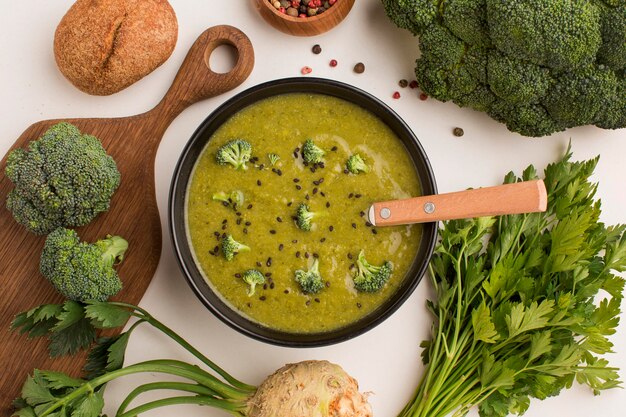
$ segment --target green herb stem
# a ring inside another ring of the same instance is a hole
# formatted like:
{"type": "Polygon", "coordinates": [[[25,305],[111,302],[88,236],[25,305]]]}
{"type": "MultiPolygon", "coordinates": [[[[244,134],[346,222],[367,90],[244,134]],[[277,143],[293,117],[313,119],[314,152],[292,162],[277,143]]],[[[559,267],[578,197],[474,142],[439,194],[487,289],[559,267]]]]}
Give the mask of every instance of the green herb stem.
{"type": "Polygon", "coordinates": [[[151,402],[146,403],[130,410],[122,414],[118,414],[117,417],[134,417],[138,415],[154,409],[166,406],[188,404],[209,406],[211,407],[220,408],[235,416],[241,417],[245,416],[241,405],[209,396],[180,396],[156,400],[151,402]]]}
{"type": "Polygon", "coordinates": [[[132,313],[134,316],[146,321],[154,327],[163,332],[206,365],[217,373],[227,382],[247,394],[255,392],[257,388],[256,387],[242,382],[231,376],[231,375],[209,359],[174,331],[148,313],[147,311],[139,307],[130,304],[119,302],[111,302],[110,304],[121,306],[138,312],[139,314],[132,313]]]}
{"type": "Polygon", "coordinates": [[[207,396],[218,396],[219,394],[215,391],[207,387],[201,385],[181,382],[171,382],[162,382],[148,383],[135,388],[124,400],[118,408],[117,415],[123,414],[127,409],[129,404],[133,401],[140,395],[147,392],[157,390],[171,390],[187,392],[207,396]]]}
{"type": "Polygon", "coordinates": [[[135,364],[113,371],[91,380],[85,383],[46,409],[39,417],[44,417],[50,414],[60,407],[64,406],[79,398],[84,395],[94,391],[99,387],[117,378],[133,374],[142,373],[160,373],[167,374],[184,378],[194,381],[218,393],[221,398],[233,400],[237,402],[245,402],[248,396],[237,389],[228,385],[196,366],[179,361],[171,360],[153,360],[135,364]]]}

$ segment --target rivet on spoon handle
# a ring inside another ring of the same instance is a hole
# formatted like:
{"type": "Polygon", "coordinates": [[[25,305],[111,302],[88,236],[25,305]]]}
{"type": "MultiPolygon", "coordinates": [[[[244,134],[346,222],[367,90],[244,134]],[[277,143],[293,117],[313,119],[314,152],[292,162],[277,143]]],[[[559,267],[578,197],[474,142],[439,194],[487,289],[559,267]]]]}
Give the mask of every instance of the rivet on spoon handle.
{"type": "Polygon", "coordinates": [[[418,197],[407,199],[375,203],[370,208],[368,215],[370,223],[376,226],[387,226],[489,216],[538,212],[546,211],[547,205],[547,195],[545,185],[542,180],[530,181],[436,195],[418,197]]]}

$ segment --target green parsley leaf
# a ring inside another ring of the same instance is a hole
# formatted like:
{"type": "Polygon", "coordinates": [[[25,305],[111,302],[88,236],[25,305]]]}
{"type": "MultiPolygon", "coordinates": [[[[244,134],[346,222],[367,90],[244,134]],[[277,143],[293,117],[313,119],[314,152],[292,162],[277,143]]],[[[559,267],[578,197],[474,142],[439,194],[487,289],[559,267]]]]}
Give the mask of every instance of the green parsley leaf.
{"type": "Polygon", "coordinates": [[[105,302],[93,302],[85,305],[85,316],[93,320],[94,324],[97,328],[115,328],[123,326],[133,314],[127,308],[105,302]]]}

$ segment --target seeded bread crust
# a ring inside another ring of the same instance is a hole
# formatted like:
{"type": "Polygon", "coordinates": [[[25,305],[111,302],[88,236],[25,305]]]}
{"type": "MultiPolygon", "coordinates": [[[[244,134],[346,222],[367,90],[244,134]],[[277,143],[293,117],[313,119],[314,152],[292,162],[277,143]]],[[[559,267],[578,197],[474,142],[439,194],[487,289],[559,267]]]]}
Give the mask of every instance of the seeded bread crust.
{"type": "Polygon", "coordinates": [[[165,0],[77,0],[64,16],[56,29],[54,41],[54,52],[57,65],[65,77],[81,91],[94,95],[109,95],[124,89],[150,73],[168,59],[174,48],[177,40],[178,28],[176,16],[170,4],[165,0]]]}

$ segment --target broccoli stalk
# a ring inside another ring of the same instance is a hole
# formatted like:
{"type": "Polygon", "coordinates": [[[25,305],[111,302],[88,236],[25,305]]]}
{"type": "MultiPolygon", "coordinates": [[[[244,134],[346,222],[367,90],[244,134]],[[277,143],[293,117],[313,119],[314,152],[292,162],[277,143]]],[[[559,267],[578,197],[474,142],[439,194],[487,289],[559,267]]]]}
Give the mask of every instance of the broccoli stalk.
{"type": "Polygon", "coordinates": [[[246,170],[247,168],[246,163],[251,159],[252,147],[249,142],[241,139],[236,139],[226,143],[217,150],[216,157],[217,163],[221,165],[232,165],[235,169],[246,170]]]}
{"type": "Polygon", "coordinates": [[[312,212],[307,204],[301,203],[298,207],[296,212],[295,221],[298,228],[305,231],[310,231],[312,226],[312,221],[317,217],[323,216],[325,214],[321,212],[312,212]]]}
{"type": "Polygon", "coordinates": [[[354,278],[354,285],[357,290],[363,292],[377,292],[382,288],[389,279],[392,273],[392,264],[388,261],[386,261],[380,266],[371,265],[365,258],[364,252],[362,249],[358,256],[356,264],[357,268],[354,278]]]}
{"type": "Polygon", "coordinates": [[[323,157],[325,153],[322,149],[315,145],[312,139],[307,139],[304,143],[302,147],[302,155],[303,159],[306,163],[313,164],[321,163],[323,157]]]}
{"type": "Polygon", "coordinates": [[[237,210],[238,208],[243,206],[245,199],[243,192],[238,190],[236,190],[229,193],[221,192],[214,193],[212,196],[213,201],[221,201],[223,205],[227,207],[231,207],[233,210],[237,210]]]}
{"type": "Polygon", "coordinates": [[[78,234],[73,230],[62,228],[58,228],[47,237],[40,261],[40,272],[52,283],[59,293],[68,299],[83,302],[89,300],[104,301],[115,294],[122,288],[122,284],[114,268],[115,264],[121,262],[128,247],[128,242],[119,236],[110,236],[92,244],[80,241],[78,234]]]}
{"type": "Polygon", "coordinates": [[[367,173],[369,169],[365,162],[359,154],[352,154],[348,159],[346,163],[346,167],[349,172],[353,174],[359,174],[360,172],[367,173]]]}
{"type": "Polygon", "coordinates": [[[257,270],[251,269],[244,272],[242,278],[245,283],[249,286],[247,293],[248,296],[250,297],[254,295],[256,286],[261,285],[265,283],[265,278],[263,274],[257,270]]]}
{"type": "Polygon", "coordinates": [[[68,123],[58,123],[50,128],[37,140],[30,142],[27,149],[16,149],[8,155],[5,173],[15,187],[7,196],[6,205],[17,222],[23,225],[30,231],[39,235],[48,234],[59,227],[87,225],[100,213],[108,210],[111,197],[120,184],[120,175],[115,162],[106,152],[96,137],[83,134],[74,126],[68,123]]]}
{"type": "Polygon", "coordinates": [[[227,235],[222,241],[222,246],[221,244],[223,254],[226,260],[229,261],[233,260],[234,256],[240,252],[245,252],[250,251],[250,247],[236,241],[231,235],[227,235]]]}
{"type": "Polygon", "coordinates": [[[309,294],[315,294],[321,291],[324,287],[324,283],[320,274],[319,269],[319,262],[317,258],[313,262],[311,266],[308,271],[300,270],[296,270],[295,275],[295,280],[300,286],[303,292],[309,294]]]}

